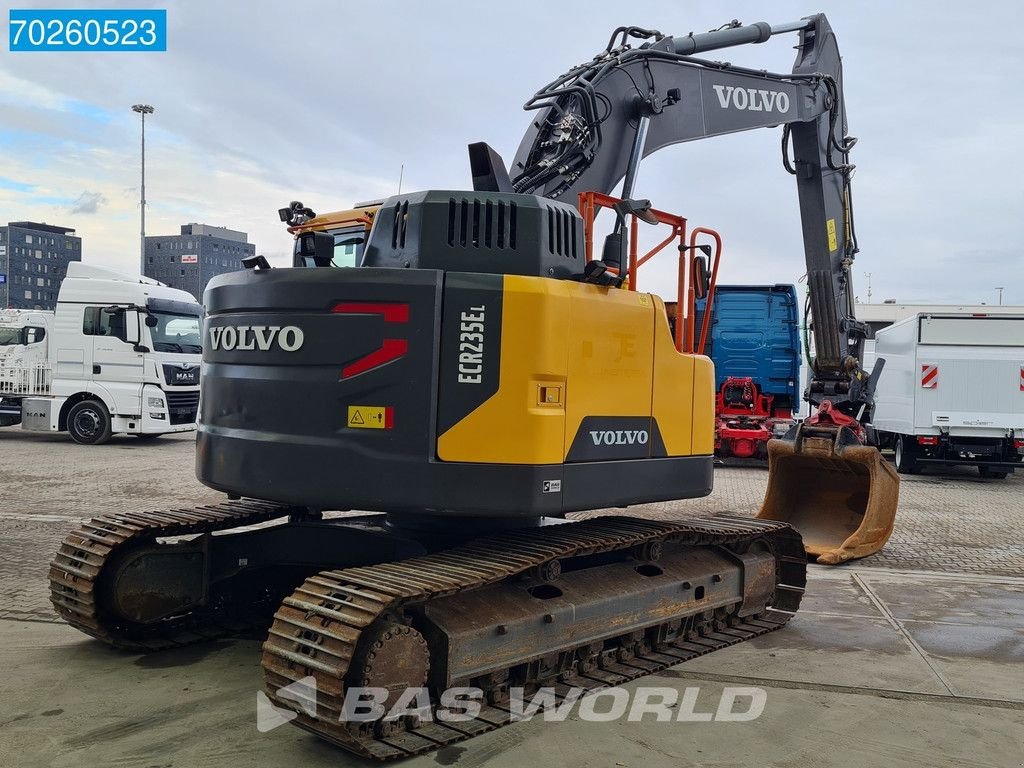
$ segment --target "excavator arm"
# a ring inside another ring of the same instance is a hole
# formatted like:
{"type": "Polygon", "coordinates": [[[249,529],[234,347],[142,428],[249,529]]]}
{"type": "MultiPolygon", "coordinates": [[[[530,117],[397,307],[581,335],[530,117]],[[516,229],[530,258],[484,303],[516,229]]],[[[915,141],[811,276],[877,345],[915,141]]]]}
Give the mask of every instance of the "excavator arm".
{"type": "Polygon", "coordinates": [[[784,166],[797,178],[815,349],[807,397],[814,406],[828,400],[843,414],[863,418],[871,397],[872,384],[860,370],[866,326],[854,318],[850,267],[857,251],[850,186],[853,169],[848,154],[856,140],[848,136],[842,88],[842,68],[836,38],[825,16],[820,14],[792,23],[774,26],[761,22],[746,27],[733,24],[712,32],[676,38],[633,27],[618,28],[602,53],[543,87],[524,106],[536,114],[509,169],[513,190],[572,200],[578,192],[592,190],[610,193],[624,180],[623,198],[630,195],[639,161],[665,147],[682,142],[765,127],[783,126],[784,166]],[[738,45],[763,43],[774,35],[798,32],[797,58],[791,74],[777,74],[694,57],[698,54],[738,45]]]}
{"type": "Polygon", "coordinates": [[[814,353],[805,398],[819,410],[784,441],[771,441],[769,487],[760,517],[790,521],[802,532],[809,553],[831,564],[879,550],[891,533],[898,495],[898,479],[876,449],[863,445],[863,424],[870,420],[874,382],[885,364],[879,359],[870,377],[861,370],[867,325],[855,319],[851,268],[858,249],[853,219],[850,152],[856,140],[848,135],[842,84],[842,64],[835,36],[825,16],[820,14],[776,27],[763,22],[741,27],[736,21],[712,32],[675,37],[636,27],[619,27],[601,53],[544,86],[524,106],[535,115],[507,174],[487,169],[496,158],[477,153],[474,170],[476,188],[521,192],[571,200],[583,190],[610,193],[622,182],[621,198],[630,198],[641,159],[673,144],[758,128],[782,126],[783,166],[796,178],[809,292],[807,309],[814,339],[814,353]],[[799,35],[793,72],[784,74],[745,68],[696,56],[733,46],[763,43],[775,35],[794,32],[799,35]]]}

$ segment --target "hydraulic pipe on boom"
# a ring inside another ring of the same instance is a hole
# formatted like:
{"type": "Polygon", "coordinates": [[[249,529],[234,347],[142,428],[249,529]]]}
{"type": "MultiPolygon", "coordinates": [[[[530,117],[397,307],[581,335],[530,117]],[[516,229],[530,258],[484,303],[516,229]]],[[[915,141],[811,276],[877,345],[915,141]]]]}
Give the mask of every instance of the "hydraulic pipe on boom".
{"type": "Polygon", "coordinates": [[[785,440],[769,445],[770,482],[761,517],[791,521],[803,533],[808,552],[824,562],[840,562],[879,550],[891,533],[898,495],[898,479],[876,449],[864,445],[866,424],[870,422],[874,385],[885,364],[879,360],[869,378],[861,368],[867,325],[855,318],[851,266],[858,250],[852,207],[850,151],[857,140],[848,135],[842,84],[842,65],[835,36],[825,16],[821,14],[775,26],[762,22],[740,27],[737,21],[712,32],[676,37],[634,27],[619,27],[603,52],[543,88],[526,103],[525,109],[538,111],[511,165],[511,183],[515,191],[566,199],[589,190],[610,194],[624,177],[624,198],[632,195],[638,160],[673,144],[757,128],[783,126],[783,163],[797,181],[815,352],[805,397],[818,411],[785,440]],[[799,32],[796,60],[790,74],[759,71],[693,57],[699,53],[769,40],[773,35],[799,32]]]}

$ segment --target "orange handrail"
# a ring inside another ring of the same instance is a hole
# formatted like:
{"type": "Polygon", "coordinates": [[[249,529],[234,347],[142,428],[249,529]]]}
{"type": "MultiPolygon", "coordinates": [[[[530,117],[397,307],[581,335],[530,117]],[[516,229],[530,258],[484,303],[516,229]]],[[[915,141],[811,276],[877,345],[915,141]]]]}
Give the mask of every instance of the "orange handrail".
{"type": "Polygon", "coordinates": [[[696,354],[703,354],[711,320],[711,309],[715,291],[722,247],[722,239],[717,231],[704,227],[697,227],[691,232],[689,249],[694,259],[696,255],[696,245],[698,236],[707,235],[713,238],[715,242],[715,251],[712,260],[712,270],[707,293],[700,337],[699,342],[696,347],[696,354]]]}
{"type": "MultiPolygon", "coordinates": [[[[638,250],[639,218],[635,215],[630,215],[629,228],[630,241],[624,288],[633,291],[637,290],[639,268],[674,241],[678,241],[677,297],[675,311],[675,346],[679,352],[703,354],[710,323],[710,311],[705,311],[699,341],[696,337],[695,319],[696,293],[693,283],[694,263],[698,235],[707,235],[714,239],[716,247],[712,260],[706,307],[710,307],[710,303],[713,298],[722,248],[722,237],[714,230],[704,227],[697,227],[691,232],[688,246],[686,239],[687,220],[683,217],[651,208],[649,212],[659,223],[671,227],[670,234],[644,255],[640,256],[638,250]]],[[[613,208],[621,199],[595,192],[586,192],[579,195],[579,209],[585,225],[584,242],[585,258],[588,263],[593,260],[594,222],[597,211],[601,208],[613,208]]],[[[612,267],[610,272],[617,273],[612,267]]]]}

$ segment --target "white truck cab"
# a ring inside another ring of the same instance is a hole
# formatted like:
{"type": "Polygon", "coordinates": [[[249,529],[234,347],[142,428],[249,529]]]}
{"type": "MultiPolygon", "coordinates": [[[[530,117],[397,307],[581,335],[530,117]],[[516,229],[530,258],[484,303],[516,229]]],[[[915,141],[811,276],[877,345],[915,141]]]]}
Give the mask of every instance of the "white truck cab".
{"type": "Polygon", "coordinates": [[[148,438],[166,433],[195,430],[198,411],[202,309],[189,294],[154,281],[72,261],[59,293],[55,312],[0,310],[0,427],[21,423],[23,429],[37,431],[67,431],[77,443],[100,444],[119,432],[148,438]]]}

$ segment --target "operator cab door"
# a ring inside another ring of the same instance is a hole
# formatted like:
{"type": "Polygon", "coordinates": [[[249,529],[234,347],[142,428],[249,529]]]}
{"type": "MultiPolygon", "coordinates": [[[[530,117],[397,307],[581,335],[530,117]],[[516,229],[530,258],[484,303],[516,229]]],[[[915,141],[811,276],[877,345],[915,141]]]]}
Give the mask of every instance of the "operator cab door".
{"type": "Polygon", "coordinates": [[[86,307],[83,319],[83,334],[92,338],[92,359],[91,380],[102,386],[113,399],[113,414],[132,416],[141,414],[141,393],[143,381],[144,361],[143,353],[135,350],[139,343],[139,316],[137,311],[118,307],[86,307]]]}

